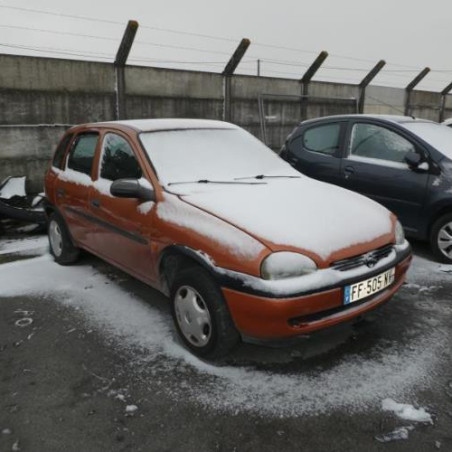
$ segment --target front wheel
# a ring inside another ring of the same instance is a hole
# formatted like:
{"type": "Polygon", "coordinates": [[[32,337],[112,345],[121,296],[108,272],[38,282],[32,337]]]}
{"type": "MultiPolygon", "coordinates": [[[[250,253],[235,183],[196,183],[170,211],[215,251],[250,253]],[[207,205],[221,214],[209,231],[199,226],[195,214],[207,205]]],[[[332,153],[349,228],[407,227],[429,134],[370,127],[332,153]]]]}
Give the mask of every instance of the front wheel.
{"type": "Polygon", "coordinates": [[[438,219],[432,226],[430,241],[432,250],[437,258],[442,262],[452,264],[452,214],[446,214],[438,219]]]}
{"type": "Polygon", "coordinates": [[[171,309],[175,325],[179,335],[186,346],[196,355],[203,358],[212,359],[219,358],[229,353],[239,342],[240,336],[233,323],[223,296],[219,287],[209,274],[200,267],[191,267],[180,272],[175,279],[171,291],[171,309]]]}
{"type": "Polygon", "coordinates": [[[62,265],[67,265],[73,263],[78,259],[80,250],[74,246],[64,221],[58,214],[54,213],[50,215],[48,225],[48,234],[50,251],[56,262],[62,265]]]}

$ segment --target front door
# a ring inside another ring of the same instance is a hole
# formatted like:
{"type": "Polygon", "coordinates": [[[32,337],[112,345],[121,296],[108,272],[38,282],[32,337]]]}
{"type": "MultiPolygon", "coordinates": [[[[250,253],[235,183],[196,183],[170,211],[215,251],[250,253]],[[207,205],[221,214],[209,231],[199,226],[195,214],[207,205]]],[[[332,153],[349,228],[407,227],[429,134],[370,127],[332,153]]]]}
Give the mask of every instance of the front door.
{"type": "Polygon", "coordinates": [[[110,187],[113,181],[124,178],[141,179],[143,184],[150,183],[143,178],[143,172],[133,149],[125,137],[117,133],[108,132],[103,135],[99,161],[97,178],[94,183],[94,187],[90,197],[90,206],[93,217],[97,219],[99,227],[96,240],[99,253],[116,265],[151,283],[157,278],[149,239],[154,206],[154,202],[144,202],[138,199],[119,198],[111,196],[110,187]]]}
{"type": "Polygon", "coordinates": [[[425,154],[407,136],[403,136],[401,132],[379,124],[357,121],[350,124],[347,154],[342,162],[342,170],[343,186],[373,199],[386,207],[397,215],[407,232],[416,233],[426,193],[428,178],[428,172],[415,172],[410,169],[405,161],[405,157],[408,152],[419,152],[424,160],[425,154]]]}

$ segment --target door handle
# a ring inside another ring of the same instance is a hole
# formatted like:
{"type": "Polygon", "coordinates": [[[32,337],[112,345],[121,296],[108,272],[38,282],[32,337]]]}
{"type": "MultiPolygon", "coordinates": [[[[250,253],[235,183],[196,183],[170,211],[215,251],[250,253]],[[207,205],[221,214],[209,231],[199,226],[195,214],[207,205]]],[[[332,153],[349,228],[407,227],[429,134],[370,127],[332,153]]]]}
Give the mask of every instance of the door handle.
{"type": "Polygon", "coordinates": [[[57,198],[58,197],[64,197],[65,193],[65,190],[62,188],[58,188],[56,191],[57,198]]]}
{"type": "Polygon", "coordinates": [[[349,179],[355,172],[354,168],[350,166],[346,166],[344,169],[344,175],[346,179],[349,179]]]}
{"type": "Polygon", "coordinates": [[[97,199],[93,199],[91,202],[91,204],[92,206],[97,208],[101,206],[99,205],[101,205],[99,200],[97,199]]]}

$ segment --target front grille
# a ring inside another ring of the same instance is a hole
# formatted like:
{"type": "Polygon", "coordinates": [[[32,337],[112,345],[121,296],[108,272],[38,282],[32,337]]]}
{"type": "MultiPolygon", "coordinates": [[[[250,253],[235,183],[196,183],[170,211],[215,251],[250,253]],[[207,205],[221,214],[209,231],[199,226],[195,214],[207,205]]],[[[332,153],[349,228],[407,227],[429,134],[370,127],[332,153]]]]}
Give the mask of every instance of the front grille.
{"type": "Polygon", "coordinates": [[[340,271],[346,271],[357,268],[364,265],[371,267],[375,266],[380,260],[390,255],[393,249],[393,245],[387,245],[373,251],[357,256],[337,261],[332,263],[331,266],[334,269],[340,271]],[[369,265],[369,262],[373,263],[373,265],[369,265]]]}

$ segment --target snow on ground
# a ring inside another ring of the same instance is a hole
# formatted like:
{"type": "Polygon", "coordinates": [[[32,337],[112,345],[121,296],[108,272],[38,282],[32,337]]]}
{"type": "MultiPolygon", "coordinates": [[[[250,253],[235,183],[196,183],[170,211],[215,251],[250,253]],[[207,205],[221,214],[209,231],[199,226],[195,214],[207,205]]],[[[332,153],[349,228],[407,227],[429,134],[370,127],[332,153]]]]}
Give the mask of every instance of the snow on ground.
{"type": "Polygon", "coordinates": [[[433,420],[431,415],[423,408],[416,408],[412,405],[408,404],[398,403],[393,400],[388,398],[383,400],[382,405],[382,409],[385,411],[392,411],[395,415],[401,419],[409,421],[427,423],[433,424],[433,420]]]}
{"type": "MultiPolygon", "coordinates": [[[[198,403],[211,409],[236,412],[244,411],[272,416],[294,416],[325,413],[336,409],[361,410],[379,406],[382,399],[391,397],[397,400],[411,396],[413,389],[425,387],[440,365],[441,350],[448,332],[440,328],[425,328],[407,344],[397,341],[377,344],[366,354],[350,353],[329,368],[313,368],[306,371],[289,374],[235,365],[213,365],[199,360],[184,349],[176,338],[169,314],[127,292],[88,265],[65,267],[55,264],[49,255],[1,265],[0,278],[2,298],[23,295],[41,297],[61,303],[83,314],[89,327],[101,331],[106,340],[123,349],[131,358],[131,370],[146,381],[150,379],[173,398],[198,403]],[[200,377],[188,386],[184,379],[186,371],[194,372],[200,377]]],[[[418,258],[414,267],[410,277],[413,284],[419,282],[417,276],[426,274],[426,268],[437,265],[418,258]]],[[[442,278],[450,276],[437,270],[442,278]]],[[[150,289],[150,297],[156,294],[150,289]]]]}
{"type": "Polygon", "coordinates": [[[431,283],[440,283],[440,282],[448,279],[452,279],[452,265],[441,264],[430,260],[420,256],[414,256],[412,265],[409,271],[407,279],[409,283],[416,283],[424,287],[431,287],[431,283]]]}
{"type": "Polygon", "coordinates": [[[12,239],[0,241],[0,255],[11,254],[22,254],[24,255],[41,254],[48,249],[48,240],[47,236],[39,236],[37,237],[30,237],[19,239],[12,239]]]}

